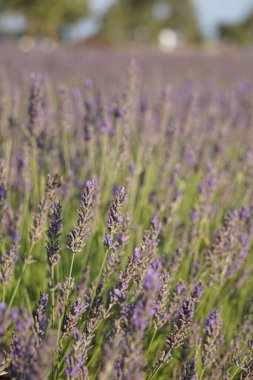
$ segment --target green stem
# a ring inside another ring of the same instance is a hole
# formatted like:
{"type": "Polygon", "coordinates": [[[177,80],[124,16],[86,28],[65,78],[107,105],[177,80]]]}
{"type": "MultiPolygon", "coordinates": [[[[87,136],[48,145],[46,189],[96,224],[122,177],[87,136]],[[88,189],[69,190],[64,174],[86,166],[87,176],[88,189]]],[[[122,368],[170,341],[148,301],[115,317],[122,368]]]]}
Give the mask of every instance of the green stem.
{"type": "Polygon", "coordinates": [[[203,380],[202,379],[204,375],[205,369],[203,368],[201,372],[199,380],[203,380]]]}
{"type": "Polygon", "coordinates": [[[75,256],[75,252],[73,252],[72,257],[70,269],[69,276],[70,278],[72,275],[73,267],[75,256]]]}
{"type": "MultiPolygon", "coordinates": [[[[16,294],[19,288],[19,286],[25,272],[27,265],[26,259],[23,265],[21,273],[18,280],[16,284],[16,286],[12,295],[12,297],[8,306],[8,311],[11,308],[13,303],[16,296],[16,294]]],[[[29,257],[32,253],[33,248],[34,246],[34,242],[32,242],[28,256],[29,257]]]]}
{"type": "Polygon", "coordinates": [[[16,296],[16,294],[18,290],[20,283],[26,269],[27,264],[25,263],[27,262],[25,262],[22,268],[22,270],[18,280],[16,284],[16,286],[12,295],[12,297],[8,306],[8,310],[10,310],[12,306],[14,300],[16,296]]]}
{"type": "MultiPolygon", "coordinates": [[[[230,380],[234,380],[236,376],[241,369],[239,366],[235,371],[233,375],[232,375],[230,380]]],[[[245,355],[241,363],[242,365],[244,363],[247,358],[247,355],[245,355]]]]}
{"type": "Polygon", "coordinates": [[[150,380],[157,374],[160,369],[162,365],[162,363],[160,363],[155,370],[148,379],[149,380],[150,380]]]}
{"type": "Polygon", "coordinates": [[[89,310],[90,312],[92,309],[93,303],[96,295],[97,289],[99,285],[103,271],[107,258],[109,251],[109,249],[107,249],[101,266],[100,269],[99,273],[94,290],[92,296],[91,302],[89,310]]]}
{"type": "Polygon", "coordinates": [[[147,355],[148,355],[152,345],[157,333],[157,329],[156,327],[151,340],[147,351],[147,355]]]}

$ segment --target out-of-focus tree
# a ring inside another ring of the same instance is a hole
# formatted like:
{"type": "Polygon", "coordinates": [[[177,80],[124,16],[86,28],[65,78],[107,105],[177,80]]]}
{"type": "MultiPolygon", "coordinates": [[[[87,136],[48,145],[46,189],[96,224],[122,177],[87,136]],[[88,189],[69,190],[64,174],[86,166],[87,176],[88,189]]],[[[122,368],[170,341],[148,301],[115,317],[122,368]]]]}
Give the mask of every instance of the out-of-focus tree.
{"type": "Polygon", "coordinates": [[[253,44],[253,12],[240,24],[224,24],[219,27],[219,35],[220,39],[226,42],[233,43],[235,43],[239,45],[244,45],[253,44]]]}
{"type": "Polygon", "coordinates": [[[87,0],[4,0],[0,1],[0,10],[8,10],[19,11],[25,14],[28,20],[28,33],[34,35],[38,35],[54,37],[58,38],[59,29],[63,23],[71,23],[83,16],[87,15],[88,9],[88,5],[87,0]]]}
{"type": "Polygon", "coordinates": [[[119,0],[110,8],[104,19],[104,31],[108,39],[116,42],[136,40],[137,39],[149,42],[155,41],[159,32],[162,28],[172,28],[187,42],[198,42],[202,39],[195,15],[195,10],[192,2],[188,0],[119,0]]]}

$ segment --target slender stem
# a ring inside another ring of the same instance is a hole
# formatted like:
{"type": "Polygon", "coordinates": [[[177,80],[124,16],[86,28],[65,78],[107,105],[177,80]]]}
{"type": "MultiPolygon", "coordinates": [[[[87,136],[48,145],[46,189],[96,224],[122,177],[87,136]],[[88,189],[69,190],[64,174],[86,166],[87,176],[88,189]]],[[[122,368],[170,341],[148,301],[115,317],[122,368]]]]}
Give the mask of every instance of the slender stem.
{"type": "MultiPolygon", "coordinates": [[[[235,371],[233,375],[231,376],[231,380],[235,379],[235,378],[237,374],[241,369],[239,366],[235,371]]],[[[245,355],[241,363],[242,365],[244,363],[247,357],[247,355],[245,355]]]]}
{"type": "Polygon", "coordinates": [[[27,289],[25,291],[25,295],[28,311],[29,309],[30,316],[33,316],[33,314],[31,305],[29,295],[27,289]]]}
{"type": "Polygon", "coordinates": [[[149,380],[150,380],[157,374],[160,369],[162,365],[162,363],[160,363],[155,370],[148,379],[149,380]]]}
{"type": "Polygon", "coordinates": [[[233,375],[232,374],[231,380],[235,379],[236,376],[240,369],[241,368],[237,368],[233,375]]]}
{"type": "Polygon", "coordinates": [[[151,348],[153,342],[156,336],[157,332],[157,328],[156,327],[151,340],[148,348],[147,353],[148,354],[151,348]]]}
{"type": "Polygon", "coordinates": [[[89,310],[91,311],[96,294],[97,290],[98,287],[100,282],[103,271],[107,258],[109,251],[109,249],[107,249],[105,253],[105,255],[101,266],[100,269],[99,273],[94,290],[92,296],[91,302],[89,310]]]}
{"type": "Polygon", "coordinates": [[[202,369],[199,380],[202,380],[203,376],[204,376],[205,368],[202,368],[202,369]]]}
{"type": "MultiPolygon", "coordinates": [[[[12,295],[12,297],[8,306],[8,311],[11,308],[15,298],[17,292],[21,281],[25,272],[27,265],[26,259],[23,265],[21,273],[18,280],[16,284],[16,286],[12,295]]],[[[34,246],[34,242],[32,242],[28,256],[29,257],[32,253],[33,248],[34,246]]]]}
{"type": "Polygon", "coordinates": [[[12,306],[14,300],[16,296],[16,294],[18,290],[21,280],[26,269],[27,264],[25,263],[27,262],[25,262],[22,268],[22,270],[18,280],[15,287],[14,291],[12,295],[12,297],[8,306],[8,310],[10,310],[12,306]]]}
{"type": "Polygon", "coordinates": [[[72,255],[71,265],[70,268],[69,277],[73,276],[72,275],[73,267],[75,256],[75,252],[73,252],[72,255]]]}

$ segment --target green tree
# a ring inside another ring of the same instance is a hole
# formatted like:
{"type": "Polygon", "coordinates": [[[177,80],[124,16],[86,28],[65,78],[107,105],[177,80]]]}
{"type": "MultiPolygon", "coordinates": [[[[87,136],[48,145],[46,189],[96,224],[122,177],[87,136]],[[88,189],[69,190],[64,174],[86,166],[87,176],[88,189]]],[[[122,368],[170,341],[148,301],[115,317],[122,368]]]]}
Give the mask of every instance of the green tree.
{"type": "Polygon", "coordinates": [[[88,8],[87,0],[7,0],[0,3],[1,8],[23,12],[28,17],[28,33],[35,35],[45,35],[53,37],[58,37],[60,26],[64,23],[70,23],[87,14],[88,8]]]}
{"type": "Polygon", "coordinates": [[[139,27],[146,31],[150,41],[156,40],[158,32],[161,28],[168,27],[172,28],[179,32],[187,42],[195,42],[201,40],[201,35],[196,21],[194,9],[191,2],[188,0],[164,0],[163,3],[168,5],[170,10],[168,17],[165,19],[156,18],[154,14],[154,8],[155,4],[161,3],[161,0],[119,0],[116,4],[110,8],[104,20],[104,31],[106,34],[108,39],[117,42],[133,40],[135,32],[139,27]]]}
{"type": "Polygon", "coordinates": [[[253,44],[253,12],[240,24],[224,24],[219,27],[219,35],[221,39],[222,40],[226,42],[235,43],[239,45],[253,44]]]}

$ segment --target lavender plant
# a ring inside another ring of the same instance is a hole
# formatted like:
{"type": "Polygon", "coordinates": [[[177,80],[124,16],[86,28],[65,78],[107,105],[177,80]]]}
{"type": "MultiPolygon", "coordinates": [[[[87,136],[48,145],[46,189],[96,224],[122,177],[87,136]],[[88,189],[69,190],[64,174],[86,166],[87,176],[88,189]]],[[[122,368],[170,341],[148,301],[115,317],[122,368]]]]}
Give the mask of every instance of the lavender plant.
{"type": "Polygon", "coordinates": [[[253,159],[252,142],[253,100],[252,57],[236,53],[228,68],[226,56],[186,54],[184,58],[144,52],[131,59],[127,53],[85,52],[85,63],[78,51],[60,50],[42,58],[39,51],[22,55],[12,49],[11,53],[1,45],[0,52],[0,349],[0,377],[7,379],[68,379],[130,380],[183,379],[251,379],[253,375],[252,334],[252,307],[253,159]],[[18,76],[17,66],[35,74],[18,76]]]}

